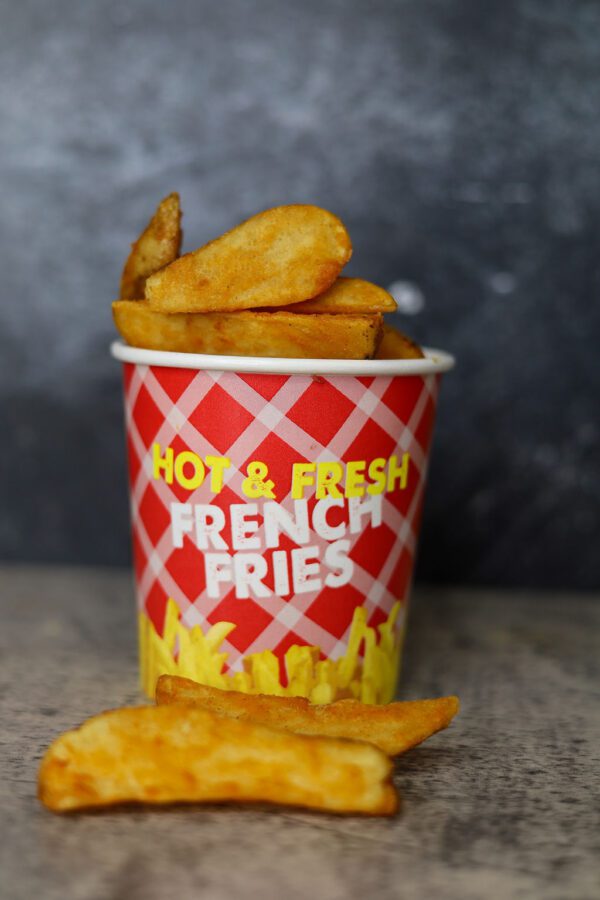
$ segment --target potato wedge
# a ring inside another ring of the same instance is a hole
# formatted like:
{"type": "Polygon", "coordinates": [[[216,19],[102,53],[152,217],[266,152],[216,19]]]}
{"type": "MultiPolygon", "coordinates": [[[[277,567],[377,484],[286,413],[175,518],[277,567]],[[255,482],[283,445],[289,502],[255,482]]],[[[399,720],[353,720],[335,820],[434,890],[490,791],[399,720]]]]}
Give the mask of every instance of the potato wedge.
{"type": "Polygon", "coordinates": [[[419,345],[407,336],[390,325],[384,322],[381,342],[375,357],[377,359],[417,359],[424,358],[424,354],[419,345]]]}
{"type": "Polygon", "coordinates": [[[225,355],[296,358],[327,358],[358,359],[373,358],[379,342],[382,320],[379,314],[350,316],[297,314],[290,312],[256,312],[250,311],[229,313],[165,314],[153,311],[146,301],[115,301],[113,305],[113,316],[117,328],[125,340],[132,346],[149,349],[225,355]]]}
{"type": "Polygon", "coordinates": [[[209,710],[214,713],[306,735],[317,735],[366,741],[372,743],[391,756],[403,753],[449,725],[459,708],[459,699],[453,696],[435,699],[392,703],[384,705],[367,705],[355,700],[340,700],[328,705],[312,705],[306,699],[261,695],[251,695],[235,691],[226,691],[200,684],[179,676],[163,675],[157,680],[156,699],[157,704],[184,704],[209,710]]]}
{"type": "Polygon", "coordinates": [[[293,312],[304,313],[366,314],[371,313],[393,313],[397,308],[396,302],[392,296],[382,288],[370,282],[361,279],[340,277],[328,290],[313,299],[304,301],[293,306],[293,312]]]}
{"type": "Polygon", "coordinates": [[[397,796],[391,781],[391,761],[378,749],[365,743],[305,737],[215,715],[207,710],[175,706],[120,708],[89,719],[79,729],[62,734],[47,750],[39,770],[38,791],[41,802],[55,812],[134,802],[156,804],[180,802],[265,802],[341,812],[391,816],[397,809],[397,796]]]}
{"type": "Polygon", "coordinates": [[[256,215],[210,243],[182,257],[148,279],[146,285],[146,296],[153,310],[167,313],[229,311],[268,306],[283,306],[305,300],[323,292],[333,283],[350,257],[352,249],[350,239],[342,222],[330,212],[311,205],[292,205],[274,208],[256,215]]]}
{"type": "Polygon", "coordinates": [[[136,299],[143,296],[146,279],[165,266],[173,262],[179,255],[182,237],[180,201],[178,193],[172,193],[161,201],[146,228],[132,247],[121,277],[120,299],[136,299]]]}

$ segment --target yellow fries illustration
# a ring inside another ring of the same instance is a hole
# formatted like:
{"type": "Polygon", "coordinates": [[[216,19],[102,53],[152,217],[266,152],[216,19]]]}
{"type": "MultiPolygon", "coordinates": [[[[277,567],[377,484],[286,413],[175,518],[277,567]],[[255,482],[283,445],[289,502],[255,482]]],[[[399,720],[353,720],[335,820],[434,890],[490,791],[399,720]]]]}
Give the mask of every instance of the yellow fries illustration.
{"type": "Polygon", "coordinates": [[[393,698],[399,665],[404,628],[396,628],[401,603],[395,603],[387,620],[375,628],[368,626],[365,607],[357,607],[354,611],[346,653],[337,659],[319,660],[320,650],[317,646],[292,645],[283,656],[288,685],[281,684],[279,660],[271,650],[250,654],[243,659],[243,672],[224,673],[227,654],[219,648],[236,626],[230,622],[218,622],[204,633],[199,625],[188,628],[180,621],[178,607],[173,599],[168,599],[163,634],[159,635],[150,619],[142,611],[138,615],[142,689],[153,698],[157,679],[162,674],[179,675],[220,689],[241,691],[252,694],[267,693],[282,696],[303,696],[320,705],[347,697],[353,697],[365,703],[389,703],[393,698]]]}

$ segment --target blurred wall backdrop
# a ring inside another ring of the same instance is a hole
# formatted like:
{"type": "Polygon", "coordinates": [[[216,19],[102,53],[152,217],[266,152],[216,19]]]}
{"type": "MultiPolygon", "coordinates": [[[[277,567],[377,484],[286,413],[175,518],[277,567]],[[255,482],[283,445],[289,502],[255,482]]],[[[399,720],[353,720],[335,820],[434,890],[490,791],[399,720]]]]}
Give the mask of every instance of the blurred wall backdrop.
{"type": "Polygon", "coordinates": [[[130,558],[119,368],[107,355],[113,332],[110,310],[125,253],[162,194],[179,189],[184,204],[185,250],[192,249],[260,209],[286,202],[315,202],[336,211],[348,224],[356,247],[350,270],[381,283],[408,282],[402,327],[419,339],[455,352],[460,364],[444,383],[418,572],[422,579],[499,584],[596,587],[600,582],[599,355],[600,116],[600,2],[573,0],[306,0],[188,0],[20,0],[15,5],[3,0],[0,32],[0,170],[2,201],[0,256],[0,386],[1,462],[0,559],[124,564],[130,558]]]}

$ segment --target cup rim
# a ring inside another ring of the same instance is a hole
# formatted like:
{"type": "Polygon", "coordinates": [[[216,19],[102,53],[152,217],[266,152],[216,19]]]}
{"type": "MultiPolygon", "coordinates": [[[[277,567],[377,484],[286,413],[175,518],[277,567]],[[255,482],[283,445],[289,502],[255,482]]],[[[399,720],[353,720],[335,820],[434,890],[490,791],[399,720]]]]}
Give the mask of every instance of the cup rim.
{"type": "Polygon", "coordinates": [[[420,375],[442,373],[451,370],[455,364],[455,358],[450,354],[438,349],[424,347],[425,359],[379,360],[300,359],[265,357],[228,356],[162,351],[131,347],[120,340],[114,340],[110,346],[111,356],[122,362],[153,366],[202,370],[239,372],[244,374],[323,375],[375,376],[420,375]]]}

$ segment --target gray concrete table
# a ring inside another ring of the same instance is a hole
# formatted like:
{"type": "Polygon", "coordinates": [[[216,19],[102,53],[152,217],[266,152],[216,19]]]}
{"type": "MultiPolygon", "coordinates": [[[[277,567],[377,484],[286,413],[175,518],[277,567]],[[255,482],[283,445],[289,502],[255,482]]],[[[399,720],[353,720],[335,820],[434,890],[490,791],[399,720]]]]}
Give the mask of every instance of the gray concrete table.
{"type": "Polygon", "coordinates": [[[58,817],[39,807],[35,794],[36,771],[41,754],[53,736],[103,708],[141,702],[137,691],[132,591],[129,574],[118,571],[0,568],[2,623],[0,634],[1,669],[0,896],[12,900],[162,900],[166,898],[318,898],[324,900],[363,898],[533,898],[575,900],[600,897],[599,684],[600,597],[553,596],[457,590],[419,590],[413,606],[402,691],[406,698],[457,692],[462,698],[462,713],[453,726],[397,761],[396,781],[403,797],[402,810],[394,820],[342,818],[292,810],[204,807],[128,811],[58,817]]]}

